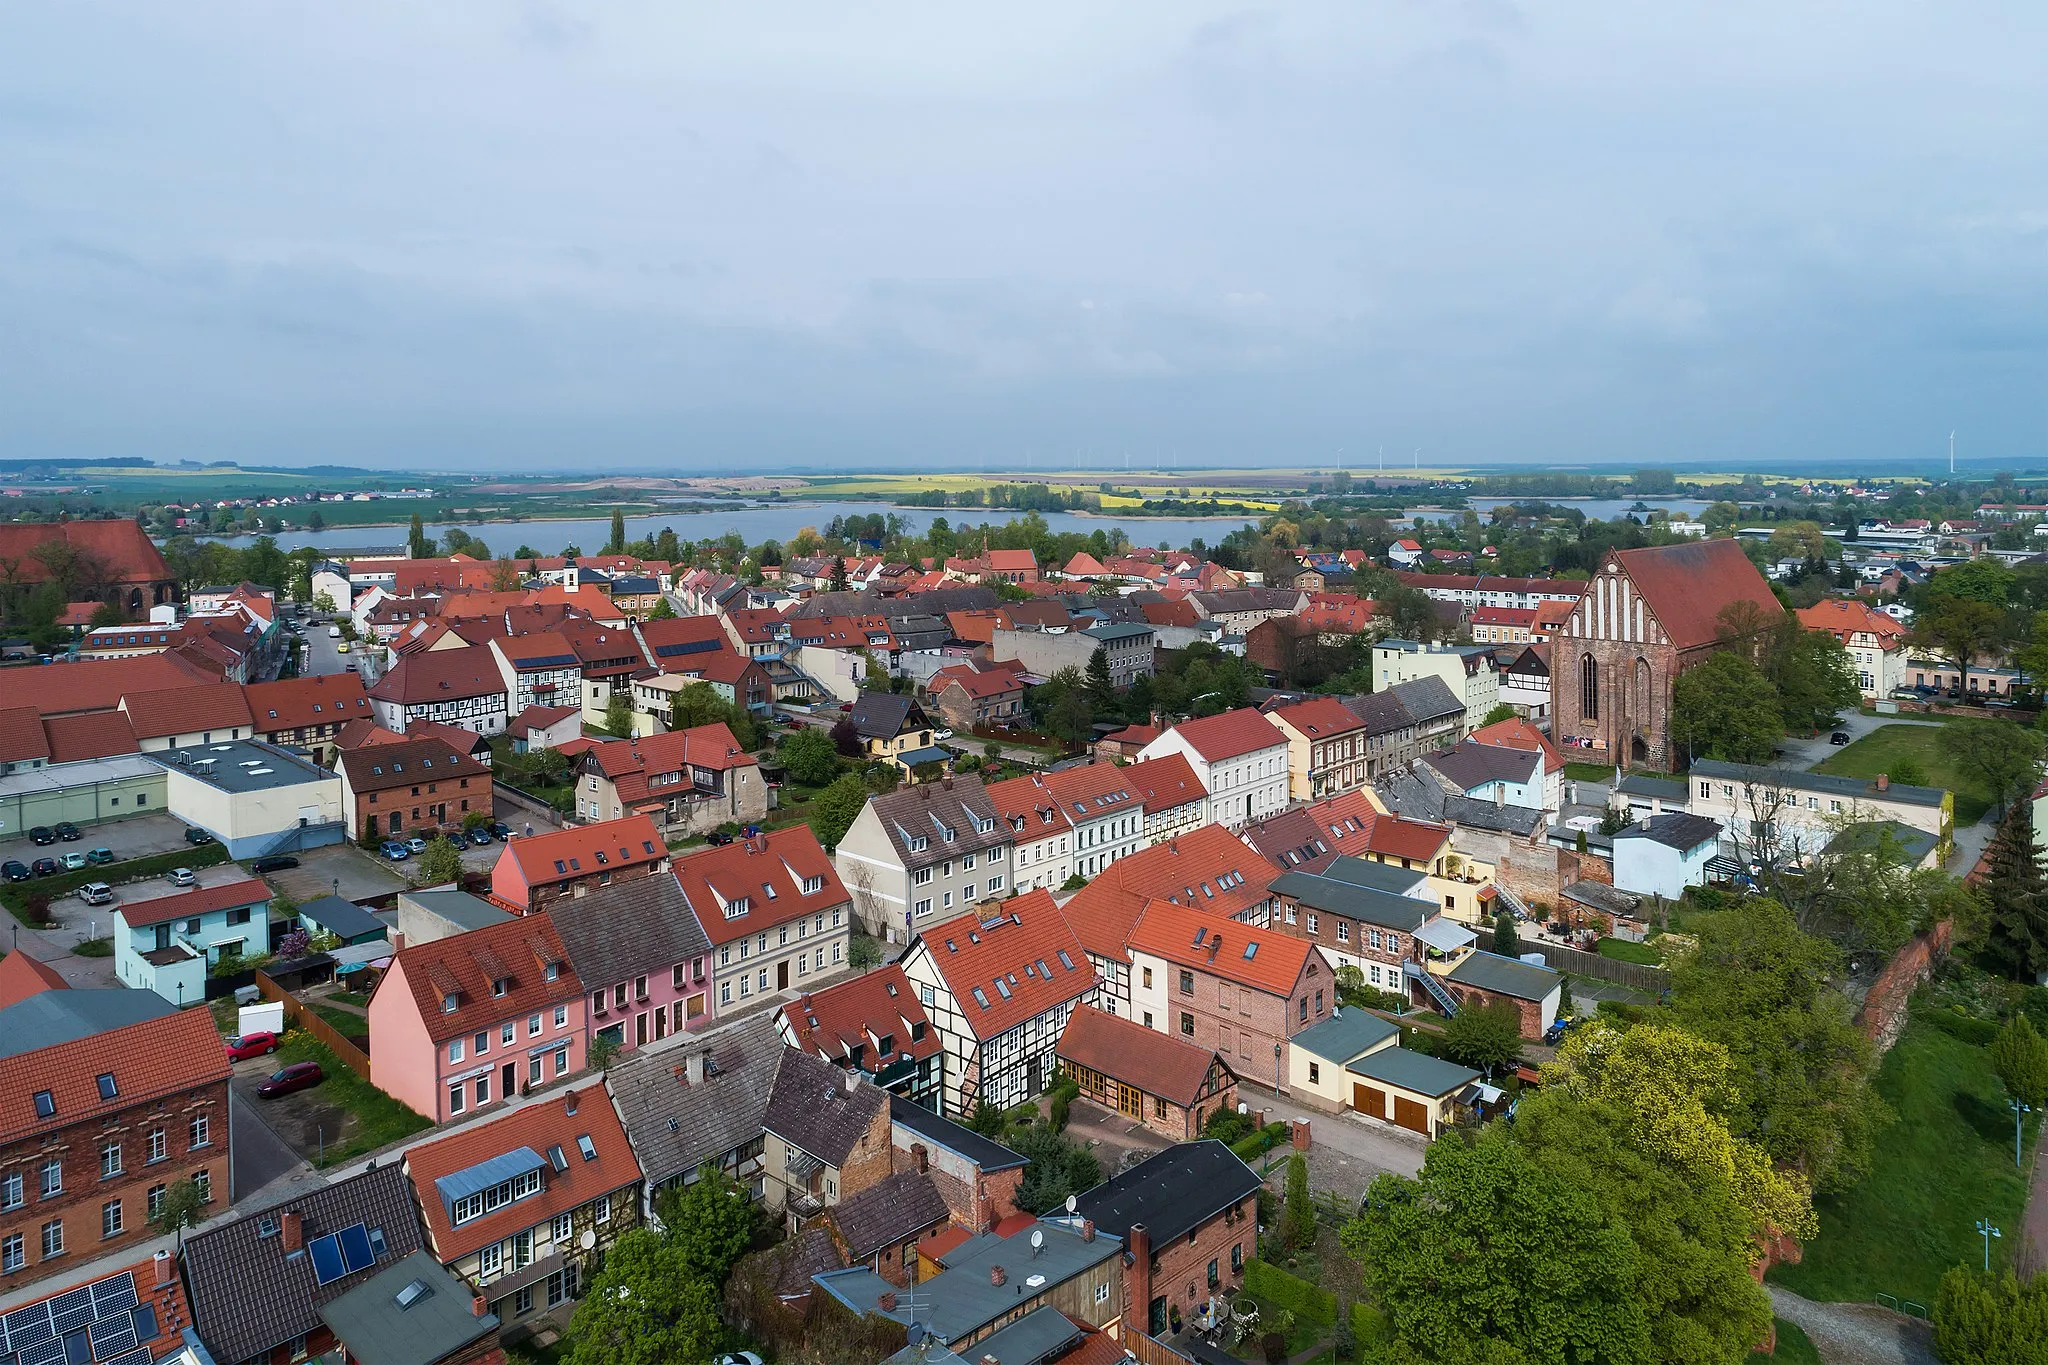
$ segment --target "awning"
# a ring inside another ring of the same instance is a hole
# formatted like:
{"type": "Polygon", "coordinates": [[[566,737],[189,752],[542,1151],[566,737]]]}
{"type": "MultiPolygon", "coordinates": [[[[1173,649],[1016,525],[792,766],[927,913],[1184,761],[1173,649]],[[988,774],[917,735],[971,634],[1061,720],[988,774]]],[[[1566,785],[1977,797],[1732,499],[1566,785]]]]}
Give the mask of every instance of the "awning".
{"type": "Polygon", "coordinates": [[[1477,935],[1460,925],[1441,916],[1436,916],[1426,922],[1422,928],[1416,932],[1416,938],[1428,946],[1446,954],[1476,943],[1477,935]]]}
{"type": "Polygon", "coordinates": [[[906,768],[916,767],[923,764],[950,761],[954,756],[953,752],[941,746],[934,746],[906,751],[896,755],[897,761],[906,768]]]}

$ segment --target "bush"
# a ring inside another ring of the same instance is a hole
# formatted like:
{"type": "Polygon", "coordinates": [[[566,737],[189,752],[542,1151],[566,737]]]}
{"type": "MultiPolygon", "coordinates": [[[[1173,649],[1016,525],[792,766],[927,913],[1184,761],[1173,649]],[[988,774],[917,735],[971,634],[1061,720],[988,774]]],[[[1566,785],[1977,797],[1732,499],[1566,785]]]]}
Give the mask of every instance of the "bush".
{"type": "Polygon", "coordinates": [[[1204,1123],[1203,1137],[1216,1139],[1228,1145],[1233,1145],[1257,1131],[1249,1114],[1243,1113],[1234,1108],[1225,1108],[1213,1112],[1204,1123]]]}
{"type": "Polygon", "coordinates": [[[1359,1352],[1385,1344],[1389,1333],[1388,1323],[1384,1314],[1374,1305],[1362,1302],[1352,1304],[1348,1319],[1350,1330],[1356,1344],[1354,1349],[1359,1352]]]}
{"type": "Polygon", "coordinates": [[[1262,1337],[1261,1346],[1264,1358],[1270,1365],[1279,1365],[1287,1359],[1286,1338],[1284,1334],[1277,1332],[1269,1332],[1262,1337]]]}
{"type": "Polygon", "coordinates": [[[1280,1143],[1287,1140],[1289,1129],[1285,1122],[1277,1122],[1253,1131],[1250,1135],[1230,1144],[1231,1150],[1249,1165],[1280,1143]]]}
{"type": "Polygon", "coordinates": [[[1320,1329],[1327,1329],[1336,1322],[1337,1303],[1334,1295],[1262,1259],[1254,1258],[1245,1264],[1243,1291],[1273,1306],[1293,1312],[1298,1320],[1320,1329]]]}
{"type": "Polygon", "coordinates": [[[1968,1015],[1953,1007],[1930,1011],[1927,1016],[1929,1022],[1942,1031],[1959,1040],[1975,1046],[1987,1046],[1997,1037],[1998,1028],[1995,1023],[1968,1015]]]}

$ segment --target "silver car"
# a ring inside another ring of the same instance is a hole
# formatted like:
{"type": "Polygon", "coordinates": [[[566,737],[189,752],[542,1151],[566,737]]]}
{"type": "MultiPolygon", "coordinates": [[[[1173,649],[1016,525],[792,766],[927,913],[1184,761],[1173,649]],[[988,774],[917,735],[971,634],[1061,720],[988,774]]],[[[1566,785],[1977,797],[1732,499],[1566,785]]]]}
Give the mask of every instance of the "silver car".
{"type": "Polygon", "coordinates": [[[115,900],[114,892],[108,884],[101,882],[93,882],[81,887],[78,893],[79,899],[88,905],[97,906],[112,904],[115,900]]]}

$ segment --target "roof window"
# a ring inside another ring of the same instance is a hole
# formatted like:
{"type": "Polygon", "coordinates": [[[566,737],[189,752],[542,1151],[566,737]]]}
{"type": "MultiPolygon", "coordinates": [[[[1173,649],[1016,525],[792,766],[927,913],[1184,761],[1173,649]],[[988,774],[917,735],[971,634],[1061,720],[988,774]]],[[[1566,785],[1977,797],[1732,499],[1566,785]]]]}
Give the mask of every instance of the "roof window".
{"type": "Polygon", "coordinates": [[[38,1118],[49,1118],[55,1116],[56,1110],[53,1092],[47,1090],[35,1091],[34,1100],[35,1110],[38,1118]]]}
{"type": "Polygon", "coordinates": [[[117,1098],[119,1093],[117,1083],[113,1073],[100,1073],[96,1079],[99,1096],[103,1100],[111,1100],[117,1098]]]}
{"type": "Polygon", "coordinates": [[[586,1134],[579,1134],[576,1141],[583,1161],[593,1161],[598,1157],[592,1138],[586,1134]]]}

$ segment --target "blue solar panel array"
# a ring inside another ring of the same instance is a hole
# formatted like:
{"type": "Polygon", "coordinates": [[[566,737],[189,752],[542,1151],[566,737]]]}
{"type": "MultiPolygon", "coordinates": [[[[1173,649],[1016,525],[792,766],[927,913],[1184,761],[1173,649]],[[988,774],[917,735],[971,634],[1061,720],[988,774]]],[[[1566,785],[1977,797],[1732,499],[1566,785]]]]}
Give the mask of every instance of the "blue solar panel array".
{"type": "Polygon", "coordinates": [[[342,1277],[346,1272],[337,1238],[333,1234],[315,1239],[308,1244],[308,1250],[316,1276],[316,1283],[323,1286],[342,1277]]]}
{"type": "Polygon", "coordinates": [[[520,658],[515,660],[516,666],[528,668],[563,668],[579,666],[580,662],[577,656],[571,654],[562,656],[545,656],[534,658],[520,658]]]}
{"type": "Polygon", "coordinates": [[[5,1359],[14,1365],[147,1365],[153,1357],[145,1344],[158,1334],[154,1310],[140,1303],[132,1273],[126,1272],[68,1291],[0,1318],[0,1336],[4,1336],[5,1359]]]}
{"type": "Polygon", "coordinates": [[[325,1285],[344,1276],[373,1266],[376,1260],[367,1226],[359,1223],[313,1240],[308,1246],[318,1285],[325,1285]]]}

